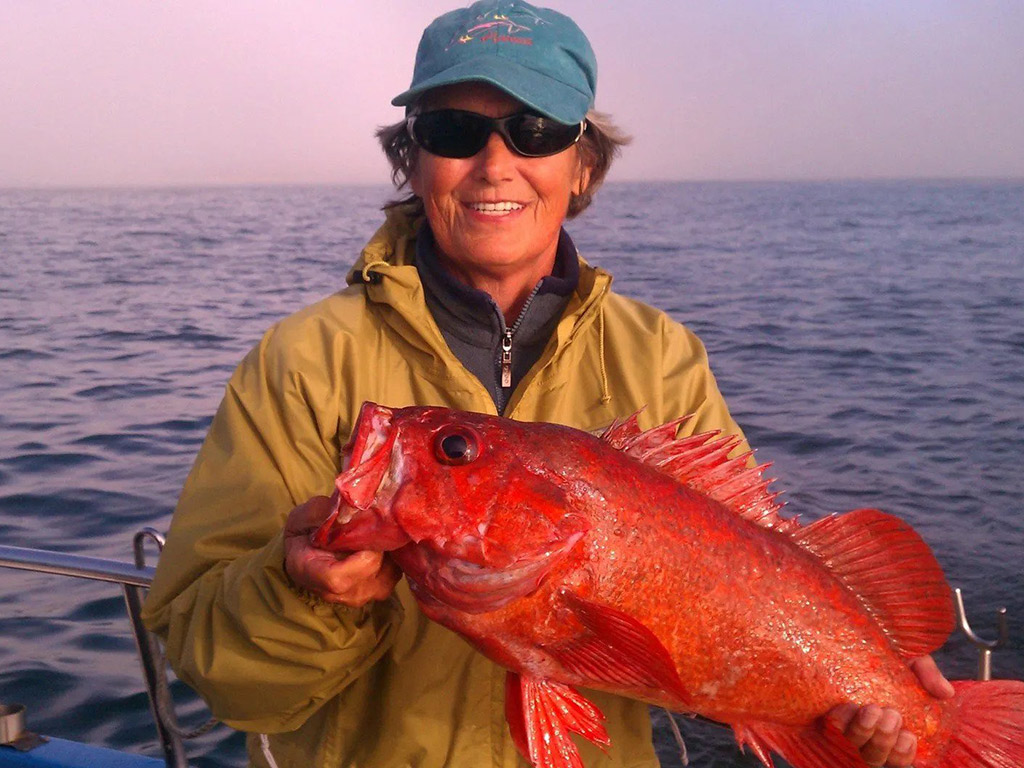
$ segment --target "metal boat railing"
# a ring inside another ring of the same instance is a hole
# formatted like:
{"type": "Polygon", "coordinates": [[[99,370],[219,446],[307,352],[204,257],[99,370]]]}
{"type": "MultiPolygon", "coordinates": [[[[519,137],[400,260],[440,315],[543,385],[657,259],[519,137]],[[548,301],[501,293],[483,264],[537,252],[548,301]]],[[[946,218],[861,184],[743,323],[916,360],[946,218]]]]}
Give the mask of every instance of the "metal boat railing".
{"type": "Polygon", "coordinates": [[[986,640],[977,635],[968,621],[962,591],[959,587],[954,590],[955,596],[955,607],[959,629],[964,632],[969,642],[977,648],[979,652],[978,670],[976,679],[982,681],[991,680],[991,665],[992,651],[1005,646],[1009,639],[1009,633],[1006,608],[1002,607],[997,612],[997,638],[993,640],[986,640]]]}
{"type": "Polygon", "coordinates": [[[145,544],[147,540],[153,541],[162,551],[164,536],[153,528],[145,528],[135,535],[133,545],[135,556],[135,564],[92,557],[4,545],[0,545],[0,566],[16,569],[120,584],[124,595],[130,626],[134,636],[154,722],[166,765],[170,768],[188,768],[182,738],[183,733],[178,723],[167,692],[166,670],[158,639],[145,628],[141,619],[141,610],[146,588],[150,587],[155,569],[145,565],[145,544]]]}

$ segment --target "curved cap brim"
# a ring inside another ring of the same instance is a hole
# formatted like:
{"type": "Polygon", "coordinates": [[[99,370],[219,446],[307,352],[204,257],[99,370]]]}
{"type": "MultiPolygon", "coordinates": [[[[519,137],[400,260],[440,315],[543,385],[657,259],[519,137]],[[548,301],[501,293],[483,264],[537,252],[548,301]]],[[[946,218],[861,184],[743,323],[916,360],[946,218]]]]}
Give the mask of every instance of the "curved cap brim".
{"type": "Polygon", "coordinates": [[[534,110],[561,123],[569,125],[577,124],[584,119],[590,106],[590,96],[548,76],[537,72],[507,58],[490,60],[478,58],[457,64],[396,96],[391,103],[395,106],[408,106],[424,93],[437,87],[466,82],[484,82],[493,85],[534,110]]]}

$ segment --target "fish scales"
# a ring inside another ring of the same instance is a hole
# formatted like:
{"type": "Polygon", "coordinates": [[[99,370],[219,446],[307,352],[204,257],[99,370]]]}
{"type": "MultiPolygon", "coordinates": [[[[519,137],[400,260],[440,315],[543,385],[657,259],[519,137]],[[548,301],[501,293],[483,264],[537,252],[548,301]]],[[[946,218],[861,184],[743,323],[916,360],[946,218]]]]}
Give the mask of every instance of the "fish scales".
{"type": "Polygon", "coordinates": [[[732,443],[701,436],[676,440],[676,422],[643,433],[634,418],[614,425],[601,439],[575,429],[425,407],[393,409],[365,404],[348,448],[350,466],[338,476],[335,511],[314,536],[317,545],[334,549],[386,549],[404,572],[425,615],[462,635],[489,658],[508,669],[507,714],[516,745],[537,768],[579,766],[568,732],[606,744],[600,713],[570,686],[600,689],[727,723],[767,766],[774,750],[797,768],[856,768],[865,764],[853,749],[822,717],[844,701],[893,707],[903,713],[903,726],[919,737],[917,768],[1003,768],[1024,763],[1024,684],[1012,680],[985,684],[958,683],[954,700],[938,701],[922,689],[907,660],[940,646],[953,626],[949,590],[929,549],[907,525],[876,510],[859,510],[805,526],[783,519],[759,471],[728,455],[732,443]]]}

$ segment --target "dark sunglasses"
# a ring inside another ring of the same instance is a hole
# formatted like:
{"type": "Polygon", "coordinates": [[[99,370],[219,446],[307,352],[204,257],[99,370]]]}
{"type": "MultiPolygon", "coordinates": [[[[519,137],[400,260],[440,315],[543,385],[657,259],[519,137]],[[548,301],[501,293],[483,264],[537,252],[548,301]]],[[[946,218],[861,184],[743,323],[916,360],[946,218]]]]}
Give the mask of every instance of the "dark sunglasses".
{"type": "Polygon", "coordinates": [[[569,148],[581,138],[586,127],[586,120],[574,125],[566,125],[549,118],[529,112],[522,112],[496,119],[472,112],[454,109],[444,109],[411,116],[407,119],[407,129],[414,142],[421,148],[432,154],[448,158],[470,158],[484,148],[493,132],[498,132],[511,150],[524,157],[542,157],[556,154],[569,148]]]}

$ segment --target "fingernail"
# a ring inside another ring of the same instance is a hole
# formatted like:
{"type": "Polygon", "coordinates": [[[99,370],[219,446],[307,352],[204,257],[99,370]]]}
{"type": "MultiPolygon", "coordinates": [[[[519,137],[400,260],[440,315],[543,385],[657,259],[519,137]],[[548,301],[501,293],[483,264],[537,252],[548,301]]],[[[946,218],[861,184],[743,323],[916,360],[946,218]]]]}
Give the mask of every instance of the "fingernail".
{"type": "Polygon", "coordinates": [[[884,734],[890,735],[896,732],[900,724],[901,719],[900,714],[893,710],[887,710],[882,716],[878,724],[878,731],[884,734]]]}
{"type": "Polygon", "coordinates": [[[857,717],[857,721],[860,726],[866,729],[873,729],[878,722],[881,716],[881,711],[873,707],[869,707],[861,710],[857,717]]]}
{"type": "Polygon", "coordinates": [[[830,715],[835,719],[845,721],[852,720],[858,709],[853,703],[846,703],[836,706],[831,710],[830,715]]]}
{"type": "Polygon", "coordinates": [[[908,753],[913,749],[916,744],[916,739],[914,735],[908,731],[904,731],[899,736],[894,746],[894,751],[900,753],[908,753]]]}

